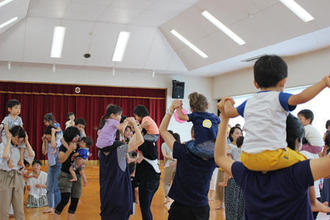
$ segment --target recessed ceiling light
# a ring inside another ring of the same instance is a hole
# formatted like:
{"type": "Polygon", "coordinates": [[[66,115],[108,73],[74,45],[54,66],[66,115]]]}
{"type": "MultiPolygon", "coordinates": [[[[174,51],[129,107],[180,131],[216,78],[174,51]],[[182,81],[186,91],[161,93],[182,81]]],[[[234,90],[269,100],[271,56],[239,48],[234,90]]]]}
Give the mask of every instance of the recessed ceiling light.
{"type": "Polygon", "coordinates": [[[293,0],[279,0],[294,13],[302,20],[305,22],[310,22],[308,21],[314,20],[314,17],[306,11],[306,10],[293,0]]]}
{"type": "Polygon", "coordinates": [[[0,8],[6,5],[7,4],[8,4],[14,0],[5,0],[1,2],[0,3],[0,8]]]}
{"type": "Polygon", "coordinates": [[[207,20],[208,20],[223,32],[238,44],[240,45],[244,45],[246,42],[236,34],[232,31],[226,26],[211,14],[207,11],[206,10],[201,13],[207,20]]]}
{"type": "Polygon", "coordinates": [[[54,29],[53,39],[52,43],[51,56],[53,58],[60,58],[62,54],[63,45],[64,41],[65,32],[66,28],[62,26],[56,26],[54,29]]]}
{"type": "Polygon", "coordinates": [[[17,17],[15,17],[1,24],[0,25],[0,29],[1,29],[10,24],[14,22],[19,18],[17,17]]]}
{"type": "Polygon", "coordinates": [[[202,57],[205,58],[209,57],[202,51],[194,45],[180,34],[176,31],[173,28],[170,32],[180,40],[193,50],[202,57]]]}
{"type": "Polygon", "coordinates": [[[112,61],[115,62],[121,62],[123,58],[127,45],[130,36],[130,32],[126,32],[122,31],[123,32],[120,32],[118,37],[116,47],[113,56],[112,61]]]}

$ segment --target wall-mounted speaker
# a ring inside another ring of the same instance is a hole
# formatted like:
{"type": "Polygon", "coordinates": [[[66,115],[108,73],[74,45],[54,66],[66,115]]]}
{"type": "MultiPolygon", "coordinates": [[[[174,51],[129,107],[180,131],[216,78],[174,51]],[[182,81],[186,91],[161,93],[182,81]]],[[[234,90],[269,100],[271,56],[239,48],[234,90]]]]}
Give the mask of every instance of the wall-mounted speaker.
{"type": "Polygon", "coordinates": [[[176,80],[172,80],[172,98],[183,99],[184,97],[184,87],[185,83],[184,82],[180,82],[176,80]]]}

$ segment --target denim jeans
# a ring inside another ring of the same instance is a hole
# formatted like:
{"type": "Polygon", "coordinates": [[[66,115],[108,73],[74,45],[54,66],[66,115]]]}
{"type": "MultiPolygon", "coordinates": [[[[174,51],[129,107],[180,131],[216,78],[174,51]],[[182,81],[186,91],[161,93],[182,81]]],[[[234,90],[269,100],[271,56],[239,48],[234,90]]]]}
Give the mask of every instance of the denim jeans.
{"type": "Polygon", "coordinates": [[[153,218],[150,207],[153,197],[159,186],[160,181],[158,178],[157,180],[153,180],[146,182],[141,182],[139,186],[139,196],[140,206],[142,217],[143,220],[152,220],[153,218]]]}
{"type": "Polygon", "coordinates": [[[214,158],[214,145],[215,145],[214,141],[208,141],[198,145],[193,141],[190,141],[186,143],[186,145],[189,151],[195,155],[203,159],[208,160],[212,158],[214,158]]]}
{"type": "Polygon", "coordinates": [[[48,207],[53,208],[55,208],[60,201],[61,199],[61,193],[58,187],[58,176],[60,172],[61,168],[61,165],[62,164],[58,163],[57,164],[53,166],[49,166],[48,170],[47,183],[47,189],[46,187],[47,193],[48,207]]]}

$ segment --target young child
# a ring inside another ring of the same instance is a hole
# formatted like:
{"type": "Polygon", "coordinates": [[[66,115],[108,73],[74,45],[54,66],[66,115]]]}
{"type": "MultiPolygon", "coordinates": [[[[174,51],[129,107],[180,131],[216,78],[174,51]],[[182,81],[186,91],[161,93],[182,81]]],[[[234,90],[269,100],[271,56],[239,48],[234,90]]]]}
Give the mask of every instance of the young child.
{"type": "Polygon", "coordinates": [[[298,117],[300,121],[304,127],[305,132],[304,137],[306,141],[305,142],[303,141],[302,149],[300,150],[309,152],[313,154],[317,154],[321,152],[323,150],[324,142],[321,135],[318,131],[312,124],[314,117],[313,113],[312,111],[308,109],[303,109],[305,110],[301,110],[298,114],[298,117]]]}
{"type": "Polygon", "coordinates": [[[26,207],[29,208],[37,208],[47,206],[47,195],[46,197],[47,192],[46,188],[47,180],[47,173],[41,170],[42,165],[40,161],[39,160],[35,160],[32,164],[32,173],[31,173],[27,182],[28,194],[27,203],[26,207]]]}
{"type": "Polygon", "coordinates": [[[67,128],[75,125],[75,114],[73,112],[69,112],[67,115],[67,120],[65,124],[65,129],[67,129],[67,128]]]}
{"type": "Polygon", "coordinates": [[[150,143],[148,149],[144,148],[142,152],[140,149],[142,148],[139,148],[137,159],[137,163],[141,163],[143,159],[147,159],[148,162],[152,164],[156,169],[158,171],[157,167],[158,167],[157,163],[158,153],[157,148],[155,145],[159,137],[159,132],[158,127],[154,120],[151,118],[148,110],[145,106],[141,105],[137,105],[133,110],[133,114],[135,118],[140,124],[140,128],[142,129],[142,133],[145,141],[152,142],[152,145],[154,145],[154,148],[150,149],[151,145],[150,143]]]}
{"type": "Polygon", "coordinates": [[[75,157],[74,162],[71,167],[70,165],[69,171],[72,176],[72,179],[69,181],[73,182],[77,181],[77,177],[75,171],[78,171],[82,178],[83,183],[83,187],[87,185],[87,179],[85,173],[84,174],[85,163],[88,158],[90,154],[89,152],[89,148],[92,146],[92,142],[91,138],[87,137],[82,137],[79,143],[80,148],[78,150],[78,154],[76,158],[75,157]]]}
{"type": "Polygon", "coordinates": [[[240,115],[245,118],[245,122],[244,129],[246,133],[245,141],[242,149],[241,160],[245,167],[251,170],[258,171],[265,171],[276,170],[290,166],[298,162],[306,159],[303,155],[287,148],[286,137],[286,121],[288,112],[294,110],[296,105],[304,103],[310,100],[325,88],[330,86],[330,76],[325,76],[321,81],[306,89],[299,94],[293,95],[283,92],[286,81],[288,75],[287,70],[287,65],[284,60],[278,56],[272,55],[266,55],[259,58],[254,65],[254,84],[256,88],[261,90],[252,98],[244,102],[236,108],[233,107],[234,101],[230,98],[224,98],[224,114],[228,117],[232,118],[240,115]]]}
{"type": "Polygon", "coordinates": [[[134,108],[133,113],[133,114],[135,118],[140,124],[141,129],[145,129],[146,131],[146,135],[144,135],[144,139],[147,141],[150,141],[155,142],[158,140],[159,136],[159,132],[158,127],[154,120],[151,118],[148,110],[145,106],[141,105],[138,105],[134,108]]]}
{"type": "Polygon", "coordinates": [[[212,113],[206,112],[208,108],[208,102],[206,97],[200,93],[194,92],[189,95],[189,102],[192,113],[187,115],[183,114],[182,109],[182,101],[181,106],[177,108],[178,114],[180,120],[191,121],[193,124],[195,137],[195,141],[187,145],[188,149],[194,154],[204,159],[209,159],[214,157],[214,149],[216,137],[218,130],[218,125],[220,121],[219,117],[212,113]]]}
{"type": "Polygon", "coordinates": [[[56,121],[52,113],[48,113],[44,115],[43,120],[44,125],[47,127],[51,125],[56,129],[56,139],[60,139],[63,138],[63,133],[59,123],[57,122],[56,121]]]}
{"type": "Polygon", "coordinates": [[[122,111],[121,107],[118,106],[113,104],[111,104],[107,106],[106,113],[107,114],[103,115],[100,121],[97,140],[96,144],[97,148],[103,152],[110,152],[112,149],[112,145],[114,144],[116,137],[117,130],[123,131],[123,130],[127,125],[127,121],[120,123],[121,119],[122,111]]]}
{"type": "MultiPolygon", "coordinates": [[[[1,135],[2,142],[6,143],[10,134],[9,130],[13,127],[15,126],[19,126],[23,127],[23,123],[21,117],[19,116],[21,109],[21,105],[19,101],[15,99],[12,99],[8,101],[7,106],[9,114],[9,115],[5,117],[1,123],[3,127],[1,135]]],[[[20,154],[20,159],[18,165],[24,167],[24,155],[25,145],[24,143],[20,145],[19,144],[20,154]]],[[[8,163],[9,168],[13,168],[12,160],[13,159],[9,158],[8,163]]]]}
{"type": "Polygon", "coordinates": [[[86,128],[86,121],[82,118],[77,118],[74,123],[75,123],[74,127],[78,128],[80,132],[80,137],[83,138],[81,137],[86,137],[85,126],[86,128]]]}

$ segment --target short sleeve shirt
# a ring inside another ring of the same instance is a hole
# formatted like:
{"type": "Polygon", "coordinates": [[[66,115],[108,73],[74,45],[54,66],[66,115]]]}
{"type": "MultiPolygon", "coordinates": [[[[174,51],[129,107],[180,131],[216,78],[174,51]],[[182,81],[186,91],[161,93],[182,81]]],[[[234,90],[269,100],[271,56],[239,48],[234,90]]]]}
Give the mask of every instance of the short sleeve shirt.
{"type": "Polygon", "coordinates": [[[147,132],[147,134],[154,134],[158,135],[159,134],[159,130],[157,125],[153,119],[149,116],[144,116],[146,117],[143,117],[141,124],[145,123],[143,122],[148,122],[149,124],[149,126],[145,128],[147,132]]]}
{"type": "Polygon", "coordinates": [[[214,140],[215,142],[218,131],[218,125],[220,121],[219,117],[212,113],[206,112],[193,112],[190,114],[188,114],[189,121],[193,122],[194,128],[195,142],[196,144],[200,144],[207,141],[214,140]]]}
{"type": "Polygon", "coordinates": [[[12,161],[13,167],[14,168],[9,168],[8,163],[8,159],[3,159],[3,155],[4,149],[6,145],[4,142],[0,144],[0,170],[10,171],[11,170],[20,170],[18,169],[22,167],[18,165],[18,164],[20,157],[20,153],[19,148],[14,146],[10,143],[10,151],[9,155],[12,161]]]}
{"type": "Polygon", "coordinates": [[[294,220],[313,219],[308,192],[308,187],[312,186],[314,182],[310,166],[310,160],[305,160],[287,168],[275,171],[271,171],[264,174],[262,172],[250,171],[240,162],[234,162],[232,166],[232,173],[236,182],[241,188],[243,192],[245,200],[245,219],[290,219],[294,220]]]}
{"type": "Polygon", "coordinates": [[[246,133],[242,150],[244,152],[253,154],[268,150],[275,150],[287,147],[286,136],[286,121],[288,114],[288,112],[294,110],[296,106],[290,106],[288,103],[291,94],[277,91],[264,91],[258,93],[254,96],[237,107],[237,110],[240,115],[245,118],[245,122],[244,129],[246,133]]]}
{"type": "MultiPolygon", "coordinates": [[[[78,153],[79,146],[77,146],[76,150],[72,152],[71,153],[67,159],[62,163],[62,165],[61,169],[63,172],[70,173],[69,170],[70,166],[73,164],[74,160],[74,155],[77,151],[78,153]]],[[[64,152],[64,154],[67,150],[67,148],[62,145],[61,145],[59,149],[59,152],[64,152]]]]}
{"type": "MultiPolygon", "coordinates": [[[[23,127],[23,123],[21,117],[19,116],[17,116],[15,120],[9,115],[7,116],[3,119],[2,124],[7,125],[9,130],[15,126],[19,126],[23,127]]],[[[5,135],[5,131],[3,128],[2,133],[2,135],[5,135]]]]}
{"type": "Polygon", "coordinates": [[[49,166],[53,166],[57,164],[58,162],[59,164],[58,157],[59,149],[61,145],[60,139],[56,139],[56,153],[54,154],[52,154],[53,150],[52,146],[51,148],[51,143],[48,143],[47,158],[48,156],[48,164],[49,166]]]}
{"type": "Polygon", "coordinates": [[[175,142],[173,148],[173,157],[177,159],[177,164],[176,173],[169,193],[169,197],[178,202],[185,205],[195,207],[202,207],[208,205],[208,193],[210,185],[210,181],[214,170],[216,166],[214,159],[204,160],[194,155],[189,151],[185,145],[175,142]]]}
{"type": "Polygon", "coordinates": [[[118,124],[119,126],[119,121],[118,121],[114,119],[106,119],[106,121],[102,129],[100,129],[96,144],[97,147],[102,149],[102,148],[110,146],[112,146],[115,140],[117,129],[118,124]]]}

